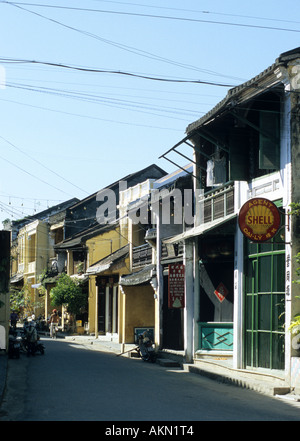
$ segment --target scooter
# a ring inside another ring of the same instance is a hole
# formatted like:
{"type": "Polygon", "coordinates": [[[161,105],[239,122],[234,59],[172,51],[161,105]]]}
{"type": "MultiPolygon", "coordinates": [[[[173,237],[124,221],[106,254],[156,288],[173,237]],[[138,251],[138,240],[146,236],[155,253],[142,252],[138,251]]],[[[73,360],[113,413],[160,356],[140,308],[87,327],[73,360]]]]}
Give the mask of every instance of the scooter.
{"type": "Polygon", "coordinates": [[[10,336],[9,334],[9,341],[8,354],[9,358],[14,358],[14,357],[18,359],[20,358],[20,343],[18,339],[17,339],[15,335],[11,334],[10,336]]]}
{"type": "Polygon", "coordinates": [[[29,355],[30,354],[34,355],[38,352],[42,355],[44,355],[45,351],[45,347],[43,343],[41,343],[39,334],[38,336],[37,334],[37,341],[36,341],[31,344],[28,340],[28,335],[26,331],[25,329],[22,334],[21,346],[21,350],[29,355]]]}
{"type": "Polygon", "coordinates": [[[143,361],[148,361],[154,363],[156,360],[155,344],[152,342],[150,334],[146,331],[142,332],[144,333],[138,335],[138,346],[137,351],[141,357],[143,361]]]}
{"type": "Polygon", "coordinates": [[[45,346],[40,342],[40,338],[38,335],[38,341],[36,343],[36,349],[35,347],[36,352],[40,352],[41,355],[44,355],[45,351],[45,346]]]}

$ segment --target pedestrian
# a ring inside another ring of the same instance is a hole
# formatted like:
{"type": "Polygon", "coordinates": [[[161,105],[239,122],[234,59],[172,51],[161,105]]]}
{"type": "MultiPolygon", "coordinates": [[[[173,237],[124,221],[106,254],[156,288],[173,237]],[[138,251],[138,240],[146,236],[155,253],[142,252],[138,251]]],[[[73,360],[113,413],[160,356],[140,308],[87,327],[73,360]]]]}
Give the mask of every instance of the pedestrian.
{"type": "Polygon", "coordinates": [[[52,338],[56,337],[56,329],[58,325],[59,321],[59,317],[58,313],[56,309],[54,309],[51,315],[50,320],[50,337],[52,338]]]}
{"type": "Polygon", "coordinates": [[[10,321],[11,327],[15,330],[16,328],[17,322],[19,319],[18,315],[15,310],[13,310],[10,316],[10,321]]]}

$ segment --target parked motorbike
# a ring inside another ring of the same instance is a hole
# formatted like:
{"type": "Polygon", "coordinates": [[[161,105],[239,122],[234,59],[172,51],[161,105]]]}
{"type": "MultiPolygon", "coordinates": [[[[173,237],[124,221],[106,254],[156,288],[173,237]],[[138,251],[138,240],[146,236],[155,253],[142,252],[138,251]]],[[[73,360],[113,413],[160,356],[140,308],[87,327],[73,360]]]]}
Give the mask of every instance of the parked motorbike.
{"type": "Polygon", "coordinates": [[[40,352],[41,355],[44,355],[45,351],[45,348],[44,343],[43,345],[40,341],[40,337],[38,335],[38,341],[36,343],[36,352],[40,352]]]}
{"type": "Polygon", "coordinates": [[[9,337],[9,341],[8,354],[9,358],[20,358],[20,341],[19,341],[14,333],[10,333],[9,337]]]}
{"type": "Polygon", "coordinates": [[[47,325],[47,321],[45,319],[41,314],[37,319],[36,322],[36,328],[38,332],[46,332],[48,329],[47,325]]]}
{"type": "Polygon", "coordinates": [[[45,351],[45,347],[43,343],[41,343],[40,338],[40,337],[37,333],[36,339],[32,340],[30,330],[27,329],[29,328],[25,328],[22,333],[21,336],[21,350],[29,355],[34,355],[37,353],[41,353],[39,354],[44,355],[45,351]]]}
{"type": "Polygon", "coordinates": [[[137,351],[143,360],[144,361],[155,362],[156,360],[155,344],[153,342],[150,335],[147,331],[142,332],[144,333],[138,335],[138,346],[137,351]]]}

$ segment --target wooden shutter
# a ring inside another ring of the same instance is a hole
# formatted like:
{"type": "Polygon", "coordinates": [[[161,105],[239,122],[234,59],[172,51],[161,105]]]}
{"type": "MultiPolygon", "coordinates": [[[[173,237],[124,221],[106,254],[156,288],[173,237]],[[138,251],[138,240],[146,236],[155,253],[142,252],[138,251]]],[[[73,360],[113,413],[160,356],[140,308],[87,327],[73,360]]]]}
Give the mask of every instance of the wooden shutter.
{"type": "Polygon", "coordinates": [[[246,129],[237,128],[232,131],[230,136],[229,147],[229,180],[236,180],[247,181],[249,177],[249,145],[247,133],[248,133],[246,129]]]}
{"type": "Polygon", "coordinates": [[[260,128],[264,133],[260,133],[259,142],[259,168],[267,170],[279,170],[280,166],[280,155],[279,132],[279,114],[274,112],[260,111],[260,128]],[[270,137],[264,135],[265,132],[270,135],[270,137]]]}

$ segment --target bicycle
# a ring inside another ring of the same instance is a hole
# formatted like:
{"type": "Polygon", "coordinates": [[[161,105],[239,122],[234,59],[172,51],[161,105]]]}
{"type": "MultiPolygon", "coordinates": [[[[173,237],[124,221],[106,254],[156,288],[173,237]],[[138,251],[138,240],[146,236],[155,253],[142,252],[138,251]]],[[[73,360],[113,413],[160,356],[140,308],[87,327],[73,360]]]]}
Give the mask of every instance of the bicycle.
{"type": "Polygon", "coordinates": [[[54,339],[58,338],[57,337],[58,326],[57,323],[51,323],[50,326],[50,337],[54,339]]]}

